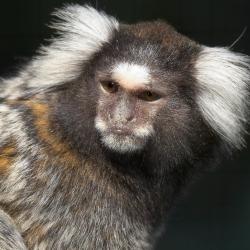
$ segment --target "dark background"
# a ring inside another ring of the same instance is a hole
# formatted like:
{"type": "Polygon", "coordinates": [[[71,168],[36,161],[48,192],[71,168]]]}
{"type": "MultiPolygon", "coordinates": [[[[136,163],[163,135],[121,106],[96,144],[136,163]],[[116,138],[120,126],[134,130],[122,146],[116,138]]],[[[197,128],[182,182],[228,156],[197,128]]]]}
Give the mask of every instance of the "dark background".
{"type": "MultiPolygon", "coordinates": [[[[197,181],[190,189],[187,195],[180,201],[168,220],[166,233],[160,238],[157,250],[250,250],[250,149],[245,150],[237,154],[235,159],[225,162],[217,169],[208,173],[197,181]]],[[[157,19],[159,18],[167,20],[181,32],[202,43],[211,46],[230,46],[250,23],[250,0],[160,0],[156,1],[150,0],[100,0],[89,2],[94,6],[105,11],[123,21],[128,22],[157,19]]],[[[32,55],[42,41],[50,36],[49,30],[46,26],[49,22],[51,13],[55,7],[61,7],[65,0],[38,0],[12,1],[2,0],[0,11],[0,71],[1,75],[9,74],[17,69],[19,64],[32,55]]],[[[233,48],[236,51],[250,55],[250,26],[243,36],[233,48]]],[[[84,4],[87,1],[70,1],[84,4]]]]}

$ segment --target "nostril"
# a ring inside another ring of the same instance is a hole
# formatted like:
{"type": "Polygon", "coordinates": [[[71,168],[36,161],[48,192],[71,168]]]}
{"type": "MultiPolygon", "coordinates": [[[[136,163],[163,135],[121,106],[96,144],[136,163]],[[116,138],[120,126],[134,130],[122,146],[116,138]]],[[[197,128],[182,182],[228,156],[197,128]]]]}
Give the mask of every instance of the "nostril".
{"type": "Polygon", "coordinates": [[[126,120],[129,122],[133,121],[134,120],[134,116],[132,115],[128,115],[130,116],[126,116],[126,120]]]}

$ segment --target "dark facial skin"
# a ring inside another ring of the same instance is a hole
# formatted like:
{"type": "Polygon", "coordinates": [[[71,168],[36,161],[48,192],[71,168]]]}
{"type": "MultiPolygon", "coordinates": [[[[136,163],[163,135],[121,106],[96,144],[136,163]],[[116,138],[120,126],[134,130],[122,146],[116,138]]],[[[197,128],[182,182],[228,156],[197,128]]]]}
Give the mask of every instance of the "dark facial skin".
{"type": "MultiPolygon", "coordinates": [[[[143,66],[149,71],[150,79],[147,84],[137,84],[136,79],[133,87],[127,85],[126,79],[114,79],[111,70],[125,60],[125,55],[130,54],[130,47],[125,47],[126,51],[122,51],[122,44],[121,48],[117,48],[120,56],[124,54],[123,59],[119,60],[115,59],[119,55],[114,51],[110,52],[110,47],[105,48],[107,56],[97,58],[94,81],[98,91],[97,119],[102,122],[102,126],[97,128],[103,138],[109,135],[113,135],[113,138],[109,140],[104,140],[104,144],[116,151],[132,151],[141,150],[145,145],[150,137],[162,137],[154,133],[158,123],[167,130],[169,134],[176,129],[187,132],[189,124],[189,113],[192,108],[194,95],[193,89],[193,83],[187,76],[189,72],[185,71],[185,67],[177,67],[173,70],[168,68],[163,71],[160,62],[148,67],[149,61],[143,60],[139,61],[134,59],[131,63],[128,58],[127,61],[133,65],[143,66]],[[140,137],[135,136],[136,130],[144,129],[144,135],[140,137]],[[121,143],[122,139],[127,144],[125,148],[121,143]],[[129,140],[126,139],[130,136],[129,140]]],[[[143,49],[150,48],[157,46],[154,42],[145,45],[142,43],[138,50],[133,49],[134,56],[138,52],[138,59],[143,49]]],[[[157,62],[162,59],[159,52],[154,55],[150,55],[149,60],[157,62]]],[[[158,44],[159,50],[163,50],[158,44]]],[[[168,134],[164,132],[164,138],[168,134]]]]}

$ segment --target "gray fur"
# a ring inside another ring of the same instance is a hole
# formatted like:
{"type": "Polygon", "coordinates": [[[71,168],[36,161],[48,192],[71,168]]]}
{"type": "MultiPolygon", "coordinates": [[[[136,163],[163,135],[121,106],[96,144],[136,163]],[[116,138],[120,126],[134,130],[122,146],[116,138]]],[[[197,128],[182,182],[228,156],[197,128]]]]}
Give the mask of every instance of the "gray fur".
{"type": "Polygon", "coordinates": [[[20,250],[27,250],[22,237],[13,220],[2,210],[0,210],[0,249],[5,250],[15,250],[13,249],[20,250]]]}

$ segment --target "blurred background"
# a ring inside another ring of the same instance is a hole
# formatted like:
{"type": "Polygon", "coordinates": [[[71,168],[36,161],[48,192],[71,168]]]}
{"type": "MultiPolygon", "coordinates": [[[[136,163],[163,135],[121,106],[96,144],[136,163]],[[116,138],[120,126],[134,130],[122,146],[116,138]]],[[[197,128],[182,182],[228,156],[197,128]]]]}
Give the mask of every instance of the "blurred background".
{"type": "MultiPolygon", "coordinates": [[[[208,173],[197,181],[189,190],[188,194],[180,200],[168,219],[165,233],[159,240],[156,250],[250,250],[250,140],[248,139],[248,149],[243,150],[232,160],[225,162],[218,168],[208,173]]],[[[93,6],[115,16],[119,20],[129,23],[145,20],[164,19],[173,25],[181,32],[201,43],[211,46],[230,46],[246,30],[240,40],[233,46],[233,50],[250,55],[250,16],[250,0],[140,0],[128,0],[124,1],[114,0],[78,1],[71,0],[70,3],[89,3],[93,6]]],[[[50,30],[45,25],[49,23],[51,11],[70,1],[58,0],[38,0],[12,1],[2,0],[0,11],[0,76],[10,75],[17,70],[19,65],[33,55],[41,42],[50,37],[50,30]]]]}

